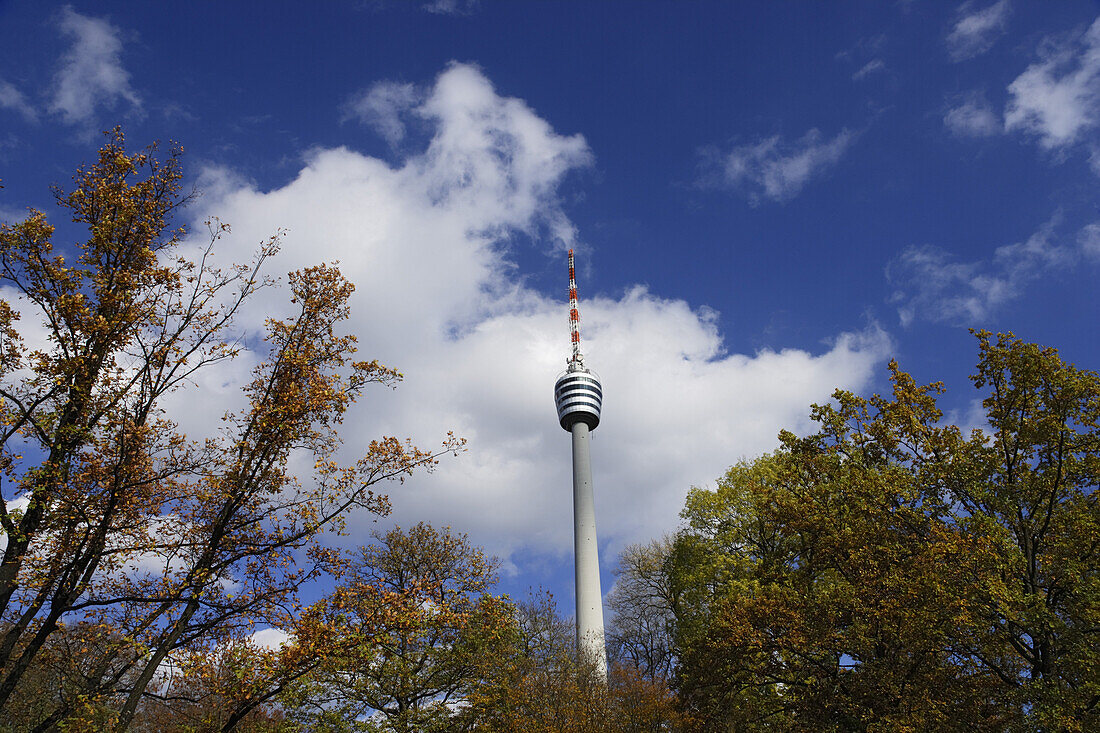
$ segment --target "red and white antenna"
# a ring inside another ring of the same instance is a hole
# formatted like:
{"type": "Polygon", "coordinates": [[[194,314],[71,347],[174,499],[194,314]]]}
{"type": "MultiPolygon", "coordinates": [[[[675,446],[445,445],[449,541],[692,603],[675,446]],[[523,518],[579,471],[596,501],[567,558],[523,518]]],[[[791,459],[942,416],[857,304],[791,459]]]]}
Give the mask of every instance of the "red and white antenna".
{"type": "Polygon", "coordinates": [[[570,313],[569,317],[572,347],[572,356],[568,361],[570,365],[583,366],[583,358],[580,351],[579,314],[575,276],[574,250],[569,248],[568,253],[569,283],[569,297],[570,313]]]}

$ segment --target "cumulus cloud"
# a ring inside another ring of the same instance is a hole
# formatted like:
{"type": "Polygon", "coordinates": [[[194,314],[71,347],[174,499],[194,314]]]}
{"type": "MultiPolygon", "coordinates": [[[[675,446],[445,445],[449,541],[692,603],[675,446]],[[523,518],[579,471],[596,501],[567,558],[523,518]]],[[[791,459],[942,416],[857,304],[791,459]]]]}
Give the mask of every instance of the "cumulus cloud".
{"type": "Polygon", "coordinates": [[[412,83],[379,82],[368,89],[352,97],[345,106],[344,118],[357,120],[369,126],[393,146],[398,143],[405,137],[405,125],[401,118],[417,105],[420,96],[412,83]]]}
{"type": "Polygon", "coordinates": [[[1048,150],[1066,147],[1079,141],[1084,133],[1095,127],[1100,119],[1100,19],[1097,19],[1080,40],[1061,44],[1049,44],[1041,54],[1041,60],[1030,66],[1007,87],[1011,97],[1005,112],[1005,126],[1008,131],[1018,130],[1038,137],[1041,146],[1048,150]]]}
{"type": "MultiPolygon", "coordinates": [[[[577,244],[574,229],[560,205],[558,190],[567,175],[590,164],[592,155],[583,136],[558,134],[521,99],[505,97],[474,67],[454,64],[439,76],[415,111],[434,132],[426,146],[393,165],[344,148],[314,150],[293,182],[262,192],[235,177],[219,175],[220,186],[203,197],[197,219],[216,213],[234,226],[224,257],[243,261],[253,244],[280,226],[289,230],[276,266],[283,271],[333,259],[357,286],[350,329],[359,335],[363,355],[399,368],[406,377],[399,390],[371,393],[348,415],[343,432],[349,439],[342,458],[349,461],[380,433],[409,436],[423,446],[438,442],[449,429],[469,439],[469,451],[443,462],[436,473],[390,487],[396,521],[406,525],[422,520],[454,527],[506,558],[516,551],[561,554],[571,547],[570,442],[555,419],[551,389],[569,350],[566,302],[531,288],[508,258],[520,231],[559,255],[563,244],[577,244]]],[[[600,533],[611,551],[674,528],[687,488],[711,481],[736,460],[771,449],[780,427],[805,428],[809,402],[825,400],[834,387],[864,389],[889,350],[889,337],[878,327],[834,335],[815,353],[794,349],[764,350],[754,354],[727,354],[714,312],[634,286],[619,294],[592,294],[581,281],[582,328],[587,362],[602,375],[606,391],[604,420],[593,435],[593,466],[600,533]]],[[[247,361],[234,373],[218,373],[185,394],[174,395],[171,411],[191,433],[199,433],[233,404],[235,388],[249,377],[247,361]]],[[[286,311],[285,293],[268,292],[249,305],[239,327],[258,330],[265,317],[286,311]]],[[[368,540],[372,517],[352,518],[353,542],[368,540]]]]}
{"type": "Polygon", "coordinates": [[[831,139],[825,140],[817,129],[811,129],[799,140],[792,142],[773,136],[748,145],[738,146],[725,154],[707,153],[708,163],[720,163],[718,182],[745,194],[753,206],[766,199],[779,202],[793,199],[813,177],[821,174],[839,161],[855,138],[855,133],[845,129],[831,139]]]}
{"type": "Polygon", "coordinates": [[[91,121],[98,107],[112,108],[122,101],[127,102],[132,108],[140,110],[142,102],[131,86],[129,73],[123,68],[121,61],[122,44],[119,29],[105,20],[82,15],[67,5],[60,14],[59,31],[73,40],[72,48],[62,57],[62,64],[54,79],[53,92],[50,111],[61,114],[66,122],[73,124],[91,121]]]}
{"type": "Polygon", "coordinates": [[[0,108],[10,109],[20,113],[27,121],[33,122],[37,120],[37,112],[30,104],[20,90],[6,80],[0,79],[0,108]]]}
{"type": "Polygon", "coordinates": [[[955,135],[966,137],[987,137],[999,134],[1002,130],[1001,122],[983,95],[979,93],[971,93],[961,99],[944,114],[944,124],[955,135]]]}
{"type": "Polygon", "coordinates": [[[1056,214],[1025,241],[998,247],[989,261],[958,262],[948,252],[933,246],[910,247],[887,268],[888,279],[897,287],[890,300],[898,305],[899,318],[904,326],[919,318],[971,326],[987,318],[1000,306],[1020,296],[1026,284],[1051,271],[1072,264],[1082,254],[1091,255],[1100,234],[1100,225],[1089,225],[1079,233],[1077,244],[1057,242],[1056,231],[1060,217],[1056,214]]]}
{"type": "Polygon", "coordinates": [[[988,51],[1005,31],[1010,8],[1008,0],[1000,0],[992,5],[979,9],[975,9],[975,3],[971,2],[964,3],[958,10],[958,19],[946,39],[949,54],[953,60],[959,61],[971,58],[988,51]]]}

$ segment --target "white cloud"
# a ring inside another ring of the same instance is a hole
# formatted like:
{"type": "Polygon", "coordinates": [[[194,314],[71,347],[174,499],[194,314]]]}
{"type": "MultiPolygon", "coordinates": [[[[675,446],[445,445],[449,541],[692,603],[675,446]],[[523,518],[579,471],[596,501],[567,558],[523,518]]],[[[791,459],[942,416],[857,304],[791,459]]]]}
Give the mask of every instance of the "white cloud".
{"type": "Polygon", "coordinates": [[[1081,252],[1088,254],[1093,246],[1094,225],[1085,228],[1078,237],[1078,247],[1055,242],[1055,232],[1060,217],[1056,215],[1023,242],[998,247],[989,261],[957,262],[945,251],[934,246],[909,247],[888,267],[887,276],[898,287],[890,299],[899,306],[899,317],[903,325],[908,325],[917,318],[977,326],[1000,306],[1020,296],[1025,284],[1053,270],[1073,263],[1081,252]]]}
{"type": "Polygon", "coordinates": [[[290,634],[283,630],[269,627],[255,631],[250,638],[251,642],[258,647],[271,650],[277,650],[286,644],[291,638],[290,634]]]}
{"type": "Polygon", "coordinates": [[[354,96],[345,106],[345,119],[353,118],[371,127],[389,143],[396,146],[405,136],[405,125],[401,118],[417,105],[420,96],[412,84],[389,82],[378,82],[368,89],[354,96]]]}
{"type": "Polygon", "coordinates": [[[119,29],[104,20],[81,15],[67,5],[61,12],[59,30],[73,39],[73,47],[62,57],[62,65],[54,79],[53,97],[50,106],[51,111],[62,115],[66,122],[73,124],[91,121],[97,108],[113,108],[121,101],[127,102],[132,108],[141,110],[141,101],[130,85],[130,75],[121,65],[122,43],[119,36],[119,29]]]}
{"type": "Polygon", "coordinates": [[[1085,132],[1095,127],[1100,119],[1100,19],[1097,19],[1084,35],[1080,44],[1072,43],[1051,46],[1041,54],[1041,60],[1030,66],[1008,86],[1011,97],[1005,112],[1005,126],[1008,131],[1019,130],[1039,137],[1040,146],[1049,150],[1069,146],[1078,141],[1085,132]]]}
{"type": "Polygon", "coordinates": [[[37,120],[37,112],[29,103],[23,94],[16,87],[6,80],[0,79],[0,108],[11,109],[20,113],[28,121],[33,122],[37,120]]]}
{"type": "Polygon", "coordinates": [[[796,142],[783,141],[779,136],[773,136],[749,145],[735,147],[728,153],[721,156],[721,183],[742,191],[753,205],[758,205],[762,199],[785,201],[795,197],[809,181],[839,161],[856,136],[851,131],[843,130],[831,140],[823,140],[818,129],[812,129],[796,142]]]}
{"type": "Polygon", "coordinates": [[[1010,9],[1008,0],[1000,1],[979,10],[974,10],[974,2],[964,3],[958,10],[958,20],[946,39],[949,54],[953,60],[959,61],[971,58],[986,52],[1006,30],[1007,20],[1010,9]]]}
{"type": "Polygon", "coordinates": [[[956,135],[967,137],[987,137],[999,134],[1002,130],[1001,122],[984,97],[979,93],[968,94],[947,111],[944,117],[944,122],[947,128],[956,135]]]}
{"type": "Polygon", "coordinates": [[[876,72],[884,71],[886,67],[884,62],[880,59],[873,59],[863,66],[852,75],[852,80],[861,80],[876,72]]]}
{"type": "MultiPolygon", "coordinates": [[[[558,135],[520,99],[501,97],[477,69],[457,64],[442,72],[416,111],[435,132],[426,148],[395,166],[344,148],[315,150],[296,179],[266,193],[224,175],[218,190],[203,197],[197,219],[215,213],[234,226],[225,257],[245,260],[252,245],[280,226],[290,231],[275,265],[281,272],[322,261],[339,260],[342,271],[357,285],[350,329],[358,334],[363,355],[401,369],[407,379],[396,392],[373,392],[346,418],[347,460],[380,433],[411,436],[421,445],[432,445],[450,429],[470,440],[468,453],[444,461],[436,473],[390,487],[396,520],[406,525],[421,519],[460,530],[505,557],[520,548],[557,554],[571,547],[570,442],[555,420],[551,389],[570,345],[563,291],[551,297],[530,288],[508,260],[515,232],[528,232],[560,254],[559,241],[575,244],[573,227],[558,203],[558,188],[569,172],[589,165],[592,156],[583,137],[558,135]]],[[[835,386],[861,390],[885,356],[890,339],[877,327],[836,336],[816,354],[793,349],[727,355],[712,312],[680,300],[659,298],[639,286],[614,296],[585,294],[582,280],[582,329],[587,362],[603,376],[606,393],[604,421],[594,434],[593,459],[600,534],[612,549],[673,529],[687,488],[711,481],[737,460],[773,448],[780,427],[805,428],[809,403],[826,399],[835,386]]],[[[220,373],[187,394],[174,395],[171,413],[193,435],[232,406],[231,392],[249,376],[247,363],[234,373],[220,373]]],[[[265,317],[285,311],[285,293],[265,293],[244,312],[241,327],[258,328],[265,317]]],[[[353,542],[368,540],[371,516],[352,519],[353,542]]]]}

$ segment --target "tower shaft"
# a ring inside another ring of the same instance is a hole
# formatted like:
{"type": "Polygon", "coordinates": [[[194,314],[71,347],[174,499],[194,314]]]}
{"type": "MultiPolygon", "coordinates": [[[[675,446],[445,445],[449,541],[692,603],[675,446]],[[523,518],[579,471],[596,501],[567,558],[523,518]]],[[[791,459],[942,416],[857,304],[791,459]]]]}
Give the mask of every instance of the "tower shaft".
{"type": "Polygon", "coordinates": [[[577,651],[579,655],[596,664],[600,678],[607,680],[607,664],[604,633],[601,584],[599,568],[590,453],[590,429],[584,421],[577,421],[571,428],[572,442],[575,567],[576,620],[577,651]]]}

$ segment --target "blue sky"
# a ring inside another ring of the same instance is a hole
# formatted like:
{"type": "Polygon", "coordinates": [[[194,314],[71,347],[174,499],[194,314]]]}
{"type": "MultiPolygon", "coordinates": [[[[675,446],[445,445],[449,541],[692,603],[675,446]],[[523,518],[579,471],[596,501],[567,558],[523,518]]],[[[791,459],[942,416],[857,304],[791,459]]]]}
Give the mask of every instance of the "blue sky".
{"type": "MultiPolygon", "coordinates": [[[[967,376],[977,353],[967,327],[1014,331],[1087,368],[1100,364],[1095,287],[1100,267],[1100,6],[1094,2],[631,3],[453,2],[296,3],[0,3],[0,218],[11,222],[29,205],[50,211],[49,184],[63,183],[99,144],[98,131],[121,123],[133,145],[172,139],[185,146],[188,177],[204,194],[183,216],[187,224],[215,214],[234,227],[222,256],[241,261],[276,228],[288,230],[272,274],[333,259],[358,286],[353,323],[365,353],[403,370],[407,380],[396,393],[371,395],[349,420],[345,456],[382,431],[433,445],[450,429],[470,440],[470,451],[392,492],[395,521],[451,524],[507,560],[504,587],[516,594],[541,583],[571,606],[571,537],[568,438],[555,423],[551,390],[568,350],[564,248],[577,248],[584,352],[605,383],[605,415],[592,445],[604,571],[622,546],[673,530],[687,488],[712,482],[731,462],[770,450],[780,428],[806,429],[808,406],[839,386],[864,392],[883,389],[891,356],[922,381],[945,380],[948,416],[965,427],[978,424],[967,376]]],[[[172,403],[183,427],[201,435],[230,403],[254,356],[246,353],[238,367],[200,381],[172,403]]],[[[285,292],[256,303],[238,325],[247,332],[285,304],[285,292]]],[[[375,526],[364,516],[351,522],[355,541],[375,526]]]]}

